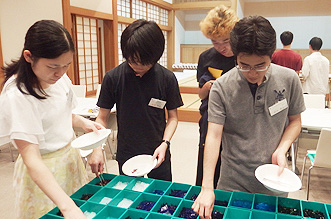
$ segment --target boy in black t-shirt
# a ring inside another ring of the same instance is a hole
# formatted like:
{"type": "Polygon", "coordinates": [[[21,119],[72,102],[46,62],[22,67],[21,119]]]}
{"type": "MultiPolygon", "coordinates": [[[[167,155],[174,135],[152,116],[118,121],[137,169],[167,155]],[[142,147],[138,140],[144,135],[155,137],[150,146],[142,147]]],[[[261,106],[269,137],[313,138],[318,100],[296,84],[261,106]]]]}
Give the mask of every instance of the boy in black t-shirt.
{"type": "MultiPolygon", "coordinates": [[[[97,104],[100,108],[99,114],[96,120],[105,126],[107,126],[110,109],[116,104],[118,131],[118,143],[116,159],[118,161],[120,173],[123,174],[122,167],[125,161],[137,155],[144,154],[153,155],[157,160],[156,168],[149,173],[147,177],[164,180],[172,181],[170,155],[170,141],[176,129],[178,123],[177,114],[177,108],[183,105],[179,90],[178,83],[173,73],[157,63],[163,53],[165,42],[163,34],[161,30],[155,22],[147,21],[142,19],[134,22],[123,31],[121,38],[121,48],[123,57],[127,60],[115,68],[106,73],[102,83],[99,99],[97,104]],[[167,110],[167,121],[165,114],[165,107],[167,110]]],[[[97,174],[102,171],[103,165],[103,158],[100,147],[94,150],[94,151],[89,161],[92,171],[97,174]]]]}

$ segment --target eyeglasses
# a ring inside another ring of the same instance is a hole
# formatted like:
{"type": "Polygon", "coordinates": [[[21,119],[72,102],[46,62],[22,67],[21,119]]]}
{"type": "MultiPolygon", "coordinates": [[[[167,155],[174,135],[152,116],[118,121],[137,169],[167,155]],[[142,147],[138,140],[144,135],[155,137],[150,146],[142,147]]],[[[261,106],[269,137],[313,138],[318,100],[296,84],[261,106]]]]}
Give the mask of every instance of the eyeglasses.
{"type": "Polygon", "coordinates": [[[259,71],[257,72],[262,72],[268,70],[268,69],[270,66],[271,65],[263,66],[252,67],[250,66],[242,66],[242,67],[238,65],[236,65],[236,68],[243,72],[248,72],[252,70],[259,71]]]}
{"type": "Polygon", "coordinates": [[[212,40],[212,44],[215,46],[221,46],[219,47],[223,46],[227,46],[230,45],[230,41],[228,40],[229,41],[225,41],[221,42],[212,40]]]}

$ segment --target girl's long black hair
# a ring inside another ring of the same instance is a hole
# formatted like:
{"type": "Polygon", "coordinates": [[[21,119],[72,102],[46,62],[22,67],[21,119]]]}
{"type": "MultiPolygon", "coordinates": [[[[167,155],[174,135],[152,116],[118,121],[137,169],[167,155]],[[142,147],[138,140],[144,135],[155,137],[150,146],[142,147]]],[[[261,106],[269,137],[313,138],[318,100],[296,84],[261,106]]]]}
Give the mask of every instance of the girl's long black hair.
{"type": "Polygon", "coordinates": [[[3,85],[11,76],[16,75],[16,84],[19,90],[24,94],[28,94],[33,96],[39,99],[45,99],[47,96],[46,92],[43,90],[38,79],[32,70],[31,63],[27,62],[23,55],[24,50],[29,50],[32,55],[33,62],[37,62],[41,58],[53,59],[58,57],[63,54],[70,51],[75,52],[73,41],[68,31],[59,23],[55,21],[51,20],[41,20],[33,24],[28,30],[25,37],[25,41],[21,56],[18,60],[12,60],[10,64],[7,64],[7,66],[3,67],[5,78],[3,85]],[[41,92],[38,94],[35,89],[39,90],[41,92]]]}

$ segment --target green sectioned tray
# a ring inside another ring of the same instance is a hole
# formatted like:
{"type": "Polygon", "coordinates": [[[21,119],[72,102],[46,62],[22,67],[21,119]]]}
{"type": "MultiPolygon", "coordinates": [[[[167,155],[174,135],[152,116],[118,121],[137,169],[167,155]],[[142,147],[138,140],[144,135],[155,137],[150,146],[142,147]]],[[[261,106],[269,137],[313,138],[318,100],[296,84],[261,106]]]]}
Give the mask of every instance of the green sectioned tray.
{"type": "Polygon", "coordinates": [[[92,185],[86,184],[77,191],[70,196],[71,198],[80,200],[86,201],[88,200],[83,200],[82,197],[82,196],[87,194],[89,195],[93,195],[90,198],[98,191],[103,187],[92,185]]]}
{"type": "MultiPolygon", "coordinates": [[[[133,177],[122,175],[117,175],[102,173],[103,179],[110,180],[106,186],[95,185],[101,181],[97,176],[70,196],[82,211],[93,212],[96,214],[94,219],[125,219],[129,218],[134,219],[167,219],[171,218],[175,219],[179,219],[180,212],[186,207],[189,211],[194,201],[191,199],[198,197],[202,187],[185,184],[139,177],[133,177]],[[158,212],[163,204],[171,205],[175,205],[176,209],[172,215],[164,214],[158,212]],[[155,203],[149,211],[136,208],[142,201],[151,201],[155,203]],[[143,182],[149,184],[143,191],[132,191],[137,182],[143,182]],[[173,190],[179,190],[185,193],[184,197],[169,196],[173,190]],[[112,187],[119,182],[125,183],[125,187],[118,189],[112,187]],[[92,196],[86,200],[81,200],[83,194],[88,194],[92,196]],[[112,199],[107,203],[100,203],[106,197],[112,199]],[[123,204],[123,199],[128,199],[127,204],[120,207],[119,204],[123,204]]],[[[213,212],[218,211],[218,213],[223,214],[223,219],[307,219],[310,217],[305,217],[304,213],[306,209],[320,212],[324,215],[325,219],[331,219],[331,204],[322,203],[267,195],[235,191],[214,190],[215,196],[215,202],[213,212]],[[256,204],[266,205],[273,208],[267,209],[262,208],[256,204]]],[[[45,219],[60,219],[64,217],[56,215],[60,210],[56,207],[40,218],[45,219]]],[[[198,214],[195,218],[199,219],[198,214]]]]}

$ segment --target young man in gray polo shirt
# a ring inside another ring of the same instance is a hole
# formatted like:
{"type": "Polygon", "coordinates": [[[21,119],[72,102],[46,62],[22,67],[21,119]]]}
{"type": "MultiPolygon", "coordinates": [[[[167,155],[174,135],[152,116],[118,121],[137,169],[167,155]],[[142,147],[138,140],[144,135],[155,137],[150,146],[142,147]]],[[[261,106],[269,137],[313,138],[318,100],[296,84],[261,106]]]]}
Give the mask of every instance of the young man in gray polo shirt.
{"type": "Polygon", "coordinates": [[[214,201],[213,180],[214,172],[221,140],[222,139],[223,149],[221,154],[222,164],[217,189],[233,191],[234,190],[246,192],[278,195],[266,189],[254,176],[255,169],[262,164],[271,163],[280,165],[280,174],[287,165],[286,153],[301,131],[301,117],[300,113],[304,111],[305,107],[299,78],[295,71],[284,67],[272,64],[271,58],[276,46],[276,33],[268,20],[260,16],[242,18],[235,26],[230,36],[230,41],[237,65],[225,75],[216,80],[210,91],[208,117],[208,130],[206,139],[202,187],[201,192],[192,207],[195,212],[199,213],[201,218],[210,218],[214,201]]]}

